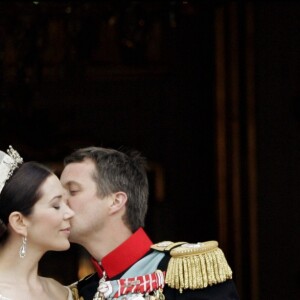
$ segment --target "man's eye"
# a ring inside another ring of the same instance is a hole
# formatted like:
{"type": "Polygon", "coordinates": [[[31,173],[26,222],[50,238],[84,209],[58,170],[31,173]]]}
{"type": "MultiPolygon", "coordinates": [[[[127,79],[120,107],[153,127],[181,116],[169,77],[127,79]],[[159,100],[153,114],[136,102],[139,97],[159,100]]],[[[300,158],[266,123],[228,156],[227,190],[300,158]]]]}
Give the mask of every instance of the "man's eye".
{"type": "Polygon", "coordinates": [[[71,190],[69,191],[71,195],[73,195],[77,193],[79,191],[75,190],[71,190]]]}

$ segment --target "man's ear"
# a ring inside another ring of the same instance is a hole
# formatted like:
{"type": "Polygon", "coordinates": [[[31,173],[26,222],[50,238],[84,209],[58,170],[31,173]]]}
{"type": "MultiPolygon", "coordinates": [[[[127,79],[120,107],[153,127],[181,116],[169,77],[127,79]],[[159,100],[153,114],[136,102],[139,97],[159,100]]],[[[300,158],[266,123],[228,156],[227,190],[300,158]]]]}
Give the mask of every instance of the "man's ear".
{"type": "Polygon", "coordinates": [[[22,213],[15,211],[16,212],[12,212],[9,217],[9,223],[13,230],[17,233],[23,236],[27,236],[27,224],[26,219],[23,215],[22,213]]]}
{"type": "Polygon", "coordinates": [[[114,193],[114,198],[112,203],[110,207],[113,212],[119,211],[121,209],[125,207],[126,203],[128,198],[127,199],[127,194],[123,192],[118,192],[114,193]]]}

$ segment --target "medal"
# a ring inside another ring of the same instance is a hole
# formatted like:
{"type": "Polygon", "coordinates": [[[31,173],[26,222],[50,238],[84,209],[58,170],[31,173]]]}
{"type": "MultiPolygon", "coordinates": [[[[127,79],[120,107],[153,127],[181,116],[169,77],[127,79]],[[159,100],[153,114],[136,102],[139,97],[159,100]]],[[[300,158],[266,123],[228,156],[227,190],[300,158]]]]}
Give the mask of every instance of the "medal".
{"type": "Polygon", "coordinates": [[[105,297],[105,292],[107,291],[106,286],[107,285],[106,278],[106,274],[107,273],[103,272],[103,276],[99,281],[99,285],[97,289],[97,291],[93,298],[93,300],[103,300],[107,299],[105,297]]]}
{"type": "Polygon", "coordinates": [[[134,277],[126,278],[122,278],[118,280],[106,281],[106,275],[107,274],[103,273],[103,277],[99,280],[99,283],[96,294],[94,296],[93,300],[117,299],[136,300],[165,300],[165,296],[163,295],[164,279],[165,273],[160,270],[157,270],[153,273],[134,277]]]}

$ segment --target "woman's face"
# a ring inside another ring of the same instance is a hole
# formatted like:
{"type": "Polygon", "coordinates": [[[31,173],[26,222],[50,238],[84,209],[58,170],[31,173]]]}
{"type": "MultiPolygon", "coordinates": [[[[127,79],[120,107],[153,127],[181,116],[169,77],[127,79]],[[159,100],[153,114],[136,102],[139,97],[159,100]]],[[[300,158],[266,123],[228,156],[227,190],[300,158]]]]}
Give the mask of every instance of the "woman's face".
{"type": "Polygon", "coordinates": [[[73,217],[74,213],[67,204],[67,194],[56,175],[50,175],[42,185],[41,188],[41,197],[33,207],[33,211],[27,218],[28,222],[27,233],[27,237],[28,251],[31,251],[29,249],[35,248],[39,251],[45,252],[50,250],[59,251],[68,249],[70,245],[68,238],[70,233],[70,219],[73,217]]]}

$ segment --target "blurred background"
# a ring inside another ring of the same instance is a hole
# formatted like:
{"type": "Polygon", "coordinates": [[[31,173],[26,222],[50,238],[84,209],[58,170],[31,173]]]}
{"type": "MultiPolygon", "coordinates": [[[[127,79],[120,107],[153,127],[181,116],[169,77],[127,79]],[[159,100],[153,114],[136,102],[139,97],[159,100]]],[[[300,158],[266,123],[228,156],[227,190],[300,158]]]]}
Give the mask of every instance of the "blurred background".
{"type": "MultiPolygon", "coordinates": [[[[0,146],[3,151],[11,144],[27,160],[35,160],[48,164],[60,175],[63,157],[75,149],[91,145],[118,148],[122,147],[137,149],[147,157],[149,162],[150,206],[145,226],[154,242],[165,240],[196,242],[217,239],[231,266],[241,299],[248,300],[300,300],[299,227],[300,171],[300,4],[296,1],[215,1],[211,0],[185,1],[115,1],[111,0],[95,1],[11,1],[0,2],[0,146]]],[[[54,277],[67,285],[90,271],[89,257],[81,247],[74,245],[67,252],[49,253],[43,258],[40,267],[41,274],[54,277]]]]}

